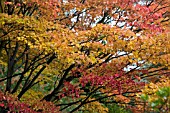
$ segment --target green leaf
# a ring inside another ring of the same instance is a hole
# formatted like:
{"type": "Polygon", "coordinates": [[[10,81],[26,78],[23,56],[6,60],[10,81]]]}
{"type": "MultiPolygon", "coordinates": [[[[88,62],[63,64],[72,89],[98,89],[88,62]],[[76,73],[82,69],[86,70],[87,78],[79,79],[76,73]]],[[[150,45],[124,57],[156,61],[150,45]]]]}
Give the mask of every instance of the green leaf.
{"type": "Polygon", "coordinates": [[[142,94],[141,97],[142,100],[147,101],[149,98],[150,97],[146,94],[142,94]]]}
{"type": "Polygon", "coordinates": [[[170,88],[166,87],[162,88],[160,88],[156,93],[157,95],[163,98],[168,97],[170,92],[170,88]]]}

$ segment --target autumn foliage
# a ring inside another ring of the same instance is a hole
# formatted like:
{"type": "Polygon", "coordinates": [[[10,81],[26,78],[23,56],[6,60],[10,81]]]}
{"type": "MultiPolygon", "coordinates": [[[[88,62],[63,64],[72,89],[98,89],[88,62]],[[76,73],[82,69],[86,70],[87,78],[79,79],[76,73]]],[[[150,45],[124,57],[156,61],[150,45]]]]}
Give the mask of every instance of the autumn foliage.
{"type": "Polygon", "coordinates": [[[134,113],[157,112],[168,112],[169,106],[169,90],[170,58],[170,0],[1,0],[0,3],[0,112],[12,112],[35,113],[39,112],[46,113],[57,113],[62,112],[67,113],[107,113],[115,111],[125,113],[134,112],[134,113]]]}

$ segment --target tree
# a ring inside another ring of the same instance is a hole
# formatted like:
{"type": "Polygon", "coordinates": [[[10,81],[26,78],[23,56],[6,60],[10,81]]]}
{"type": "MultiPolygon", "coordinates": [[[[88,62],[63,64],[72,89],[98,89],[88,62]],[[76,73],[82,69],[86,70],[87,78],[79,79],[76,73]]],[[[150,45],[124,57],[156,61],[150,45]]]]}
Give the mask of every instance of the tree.
{"type": "MultiPolygon", "coordinates": [[[[104,105],[108,103],[115,103],[119,105],[131,106],[132,100],[137,99],[136,94],[139,93],[146,83],[150,77],[156,78],[159,76],[167,75],[169,70],[169,51],[170,53],[169,40],[169,19],[168,15],[169,7],[169,1],[155,0],[147,1],[142,3],[138,0],[110,0],[95,0],[91,1],[81,0],[70,0],[66,1],[48,0],[6,0],[0,2],[0,57],[1,77],[0,82],[3,86],[1,88],[3,92],[7,92],[16,96],[21,102],[28,102],[28,106],[37,112],[46,112],[39,103],[43,102],[45,103],[52,102],[55,106],[60,107],[60,111],[72,112],[85,110],[89,106],[94,103],[102,109],[104,109],[104,105]],[[133,64],[134,68],[130,68],[133,64]]],[[[1,107],[7,110],[10,107],[1,107]]],[[[135,102],[133,104],[139,104],[135,102]]]]}

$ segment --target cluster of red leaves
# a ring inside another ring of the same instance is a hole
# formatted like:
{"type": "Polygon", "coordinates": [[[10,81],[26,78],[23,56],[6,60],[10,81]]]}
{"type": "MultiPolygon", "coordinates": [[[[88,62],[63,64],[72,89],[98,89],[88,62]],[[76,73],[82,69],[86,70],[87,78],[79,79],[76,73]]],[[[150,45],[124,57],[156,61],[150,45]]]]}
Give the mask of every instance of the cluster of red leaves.
{"type": "Polygon", "coordinates": [[[1,112],[5,112],[6,111],[12,113],[10,112],[17,113],[40,113],[38,112],[45,113],[49,112],[52,113],[59,113],[59,108],[55,106],[52,102],[42,101],[37,101],[37,103],[36,103],[31,106],[30,106],[27,104],[23,102],[21,102],[16,98],[13,96],[9,94],[7,94],[5,95],[4,93],[0,92],[0,110],[1,112]]]}
{"type": "Polygon", "coordinates": [[[115,94],[115,90],[116,91],[120,94],[122,93],[139,91],[139,88],[143,87],[145,83],[140,81],[140,77],[138,76],[139,72],[143,73],[147,73],[147,70],[139,70],[135,73],[126,73],[126,72],[122,70],[123,63],[119,63],[122,65],[115,65],[115,64],[114,62],[107,64],[104,64],[97,68],[95,71],[93,70],[86,72],[84,68],[77,68],[73,70],[72,71],[72,75],[75,77],[80,77],[78,80],[80,81],[75,85],[74,83],[74,85],[69,82],[65,82],[64,86],[65,86],[64,90],[63,91],[68,93],[69,90],[70,94],[79,95],[81,91],[80,89],[82,88],[83,89],[86,87],[90,88],[89,89],[89,90],[93,88],[98,88],[100,87],[104,89],[106,89],[108,90],[104,92],[106,93],[110,93],[115,94]],[[116,71],[114,70],[120,70],[118,71],[114,72],[116,71]]]}
{"type": "Polygon", "coordinates": [[[155,8],[159,7],[159,6],[155,4],[148,7],[149,6],[145,6],[138,4],[134,6],[132,10],[133,10],[137,13],[132,14],[129,17],[130,20],[137,20],[139,21],[134,21],[130,22],[130,26],[134,26],[141,29],[145,29],[149,30],[148,29],[155,33],[155,31],[158,32],[162,32],[163,30],[161,25],[159,24],[161,23],[156,23],[154,22],[162,18],[163,15],[162,15],[165,10],[156,11],[157,9],[155,8]]]}
{"type": "Polygon", "coordinates": [[[4,111],[15,112],[30,113],[38,113],[36,112],[30,108],[29,107],[28,105],[24,103],[17,100],[17,98],[15,98],[9,95],[4,95],[1,91],[0,94],[0,108],[4,110],[4,111]]]}
{"type": "Polygon", "coordinates": [[[77,99],[80,95],[79,96],[80,92],[80,90],[78,86],[79,85],[74,85],[69,82],[64,82],[64,86],[65,86],[63,89],[64,94],[63,92],[60,96],[61,97],[68,96],[68,95],[73,97],[71,98],[77,97],[77,99]]]}
{"type": "Polygon", "coordinates": [[[56,107],[54,103],[45,101],[44,99],[43,101],[39,101],[35,103],[35,104],[31,106],[34,110],[42,113],[60,113],[59,109],[61,108],[57,107],[56,107]]]}
{"type": "Polygon", "coordinates": [[[44,18],[52,20],[57,17],[57,13],[60,11],[59,6],[60,8],[60,4],[58,0],[30,0],[32,1],[27,3],[31,3],[29,4],[34,3],[38,5],[39,7],[39,8],[41,15],[43,15],[44,18]]]}
{"type": "Polygon", "coordinates": [[[105,76],[100,76],[90,73],[89,75],[83,76],[80,80],[80,84],[81,82],[82,87],[84,87],[88,84],[89,84],[93,87],[102,87],[102,86],[106,88],[107,90],[107,88],[111,90],[108,92],[113,92],[113,94],[115,90],[119,90],[118,91],[120,94],[125,92],[133,89],[132,87],[139,85],[140,85],[144,84],[141,82],[137,83],[139,82],[136,82],[130,78],[128,78],[125,74],[126,78],[124,78],[124,75],[120,74],[109,75],[105,76]],[[131,89],[130,88],[131,86],[131,89]]]}

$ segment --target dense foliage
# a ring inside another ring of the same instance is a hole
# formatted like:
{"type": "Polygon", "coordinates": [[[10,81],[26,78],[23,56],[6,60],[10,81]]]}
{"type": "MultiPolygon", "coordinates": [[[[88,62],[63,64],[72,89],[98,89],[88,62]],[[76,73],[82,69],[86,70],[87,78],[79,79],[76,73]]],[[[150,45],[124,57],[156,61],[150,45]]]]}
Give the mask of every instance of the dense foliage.
{"type": "Polygon", "coordinates": [[[32,113],[36,112],[51,113],[67,112],[71,113],[75,112],[82,113],[108,113],[117,112],[128,113],[132,112],[136,113],[147,112],[168,112],[170,95],[170,82],[169,78],[170,70],[170,0],[1,0],[0,3],[0,112],[16,112],[32,113]]]}

